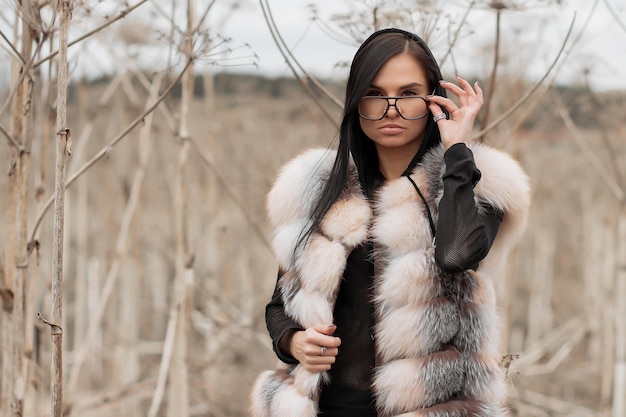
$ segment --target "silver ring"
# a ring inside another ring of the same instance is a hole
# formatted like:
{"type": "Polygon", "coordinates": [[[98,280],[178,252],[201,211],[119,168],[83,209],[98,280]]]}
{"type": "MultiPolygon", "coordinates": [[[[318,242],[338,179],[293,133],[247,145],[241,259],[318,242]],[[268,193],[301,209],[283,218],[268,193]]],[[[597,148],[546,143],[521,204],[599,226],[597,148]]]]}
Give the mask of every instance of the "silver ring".
{"type": "Polygon", "coordinates": [[[435,123],[442,119],[446,119],[447,117],[444,112],[439,114],[435,115],[434,114],[433,119],[435,123]]]}
{"type": "Polygon", "coordinates": [[[327,348],[326,346],[322,346],[321,349],[321,356],[325,356],[325,351],[326,353],[327,348]]]}

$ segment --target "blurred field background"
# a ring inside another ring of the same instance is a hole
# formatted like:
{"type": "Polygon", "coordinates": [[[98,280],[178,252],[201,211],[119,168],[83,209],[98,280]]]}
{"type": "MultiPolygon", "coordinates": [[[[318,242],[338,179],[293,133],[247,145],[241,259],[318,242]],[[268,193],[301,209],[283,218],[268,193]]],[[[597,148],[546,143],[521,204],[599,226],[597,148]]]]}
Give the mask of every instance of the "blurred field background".
{"type": "MultiPolygon", "coordinates": [[[[209,66],[213,45],[231,45],[200,24],[206,5],[199,4],[188,14],[189,3],[146,2],[161,24],[152,26],[136,16],[141,10],[121,2],[94,18],[95,3],[74,1],[72,23],[91,30],[128,13],[99,33],[93,41],[106,46],[117,70],[96,80],[70,74],[66,123],[72,134],[72,152],[68,159],[65,201],[63,275],[63,335],[63,414],[69,416],[172,416],[245,417],[253,377],[276,362],[264,324],[264,307],[274,288],[277,266],[270,249],[271,233],[265,213],[265,196],[280,165],[307,148],[333,146],[341,110],[296,64],[298,77],[271,77],[209,66]],[[191,55],[195,62],[154,111],[141,119],[127,135],[120,135],[176,78],[191,55]],[[147,48],[167,48],[158,71],[149,71],[136,56],[145,41],[147,48]]],[[[484,48],[485,72],[477,76],[490,99],[475,128],[482,141],[513,154],[531,175],[533,202],[528,229],[509,262],[507,274],[496,282],[502,319],[502,355],[511,383],[510,405],[514,416],[626,416],[626,92],[618,89],[599,92],[590,87],[593,71],[582,72],[578,83],[563,86],[556,81],[579,32],[572,33],[555,67],[541,84],[525,77],[509,42],[496,48],[497,33],[510,36],[505,23],[484,48]],[[510,112],[494,127],[488,125],[510,112]]],[[[14,30],[2,33],[15,44],[0,51],[13,62],[11,82],[0,94],[0,161],[4,161],[0,184],[2,206],[0,256],[1,335],[0,416],[50,416],[51,380],[51,327],[43,321],[51,318],[53,223],[52,208],[41,215],[55,188],[56,70],[47,63],[35,65],[50,45],[34,23],[22,25],[29,14],[15,4],[2,14],[5,22],[16,22],[14,30]],[[24,84],[19,77],[30,55],[35,56],[24,84]]],[[[419,33],[438,25],[453,33],[464,21],[436,20],[436,2],[411,2],[412,27],[394,1],[364,2],[376,24],[401,26],[419,33]]],[[[522,15],[530,10],[515,2],[467,2],[468,13],[479,7],[506,23],[500,12],[522,15]]],[[[330,21],[350,34],[367,33],[375,26],[356,14],[330,21]]],[[[343,98],[343,78],[319,80],[340,102],[343,98]]],[[[624,9],[614,8],[616,23],[626,21],[624,9]]],[[[444,67],[447,77],[454,77],[454,65],[444,67]]],[[[540,53],[557,57],[558,47],[540,53]]],[[[40,10],[49,12],[50,4],[40,3],[40,10]]],[[[44,23],[50,24],[50,14],[42,13],[44,23]]]]}

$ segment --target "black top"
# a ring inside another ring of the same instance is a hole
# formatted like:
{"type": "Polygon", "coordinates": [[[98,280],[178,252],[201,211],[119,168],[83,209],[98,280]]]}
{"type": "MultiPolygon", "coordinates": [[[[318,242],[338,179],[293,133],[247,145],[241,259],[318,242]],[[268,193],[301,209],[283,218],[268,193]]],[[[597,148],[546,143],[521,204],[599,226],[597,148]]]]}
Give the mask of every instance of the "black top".
{"type": "MultiPolygon", "coordinates": [[[[341,338],[342,343],[336,360],[330,371],[330,384],[322,388],[320,400],[320,417],[375,417],[376,413],[370,384],[375,355],[372,331],[374,324],[374,307],[371,301],[370,292],[373,284],[374,266],[371,255],[373,246],[369,242],[354,249],[348,258],[334,310],[334,323],[337,327],[334,335],[341,338]]],[[[439,215],[436,227],[436,241],[435,256],[437,264],[446,272],[457,272],[476,268],[478,264],[487,254],[495,237],[503,215],[490,207],[477,208],[474,198],[473,188],[480,178],[480,171],[476,168],[471,150],[464,144],[455,144],[444,153],[446,170],[443,176],[444,192],[438,208],[439,215]]],[[[272,299],[266,306],[266,323],[277,357],[285,363],[297,363],[296,359],[278,347],[280,339],[289,331],[303,328],[285,314],[283,301],[277,283],[272,299]]]]}

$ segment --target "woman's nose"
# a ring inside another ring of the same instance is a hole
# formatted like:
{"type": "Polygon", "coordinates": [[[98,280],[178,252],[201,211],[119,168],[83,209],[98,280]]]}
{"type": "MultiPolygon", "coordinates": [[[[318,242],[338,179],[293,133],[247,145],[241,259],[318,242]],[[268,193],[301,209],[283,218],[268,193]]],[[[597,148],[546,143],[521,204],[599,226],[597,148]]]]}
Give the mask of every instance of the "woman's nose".
{"type": "Polygon", "coordinates": [[[388,104],[387,113],[386,115],[389,117],[397,117],[399,114],[397,107],[397,102],[395,99],[393,103],[389,102],[388,104]],[[390,112],[393,110],[393,113],[390,112]]]}

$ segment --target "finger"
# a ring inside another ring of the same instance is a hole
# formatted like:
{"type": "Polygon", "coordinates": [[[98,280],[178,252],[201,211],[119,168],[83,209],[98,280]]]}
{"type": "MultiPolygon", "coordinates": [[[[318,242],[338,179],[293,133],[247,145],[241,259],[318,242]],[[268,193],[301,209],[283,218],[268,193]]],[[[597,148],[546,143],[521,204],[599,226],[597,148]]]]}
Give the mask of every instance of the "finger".
{"type": "Polygon", "coordinates": [[[336,328],[336,324],[325,325],[319,324],[321,325],[317,325],[313,326],[314,329],[320,333],[327,335],[331,335],[335,332],[336,328]]]}
{"type": "Polygon", "coordinates": [[[463,78],[459,76],[457,76],[457,80],[462,88],[467,94],[471,96],[475,96],[477,94],[476,93],[468,81],[463,78]]]}
{"type": "Polygon", "coordinates": [[[440,80],[440,85],[445,89],[449,91],[458,97],[462,96],[466,94],[465,90],[463,89],[459,86],[451,82],[443,80],[440,80]]]}
{"type": "Polygon", "coordinates": [[[321,333],[320,334],[316,328],[312,328],[307,330],[306,342],[318,347],[318,350],[321,346],[332,347],[337,347],[341,345],[341,340],[339,337],[331,336],[321,333]]]}
{"type": "Polygon", "coordinates": [[[445,97],[439,96],[430,96],[429,99],[429,107],[433,115],[443,112],[440,109],[445,108],[451,114],[455,112],[458,108],[455,103],[451,100],[445,97]],[[437,107],[430,107],[434,104],[437,107]]]}
{"type": "Polygon", "coordinates": [[[336,359],[336,356],[331,356],[329,355],[325,356],[321,356],[318,351],[316,355],[307,356],[306,361],[310,364],[331,364],[335,363],[336,359]]]}
{"type": "Polygon", "coordinates": [[[483,100],[484,94],[483,96],[483,91],[478,81],[477,80],[474,84],[474,87],[476,91],[477,98],[478,98],[481,105],[483,104],[483,100]]]}
{"type": "Polygon", "coordinates": [[[320,352],[320,356],[325,357],[335,358],[338,354],[339,349],[337,348],[327,348],[324,352],[323,356],[322,354],[321,356],[321,349],[320,352]]]}

